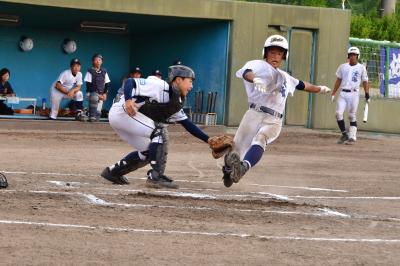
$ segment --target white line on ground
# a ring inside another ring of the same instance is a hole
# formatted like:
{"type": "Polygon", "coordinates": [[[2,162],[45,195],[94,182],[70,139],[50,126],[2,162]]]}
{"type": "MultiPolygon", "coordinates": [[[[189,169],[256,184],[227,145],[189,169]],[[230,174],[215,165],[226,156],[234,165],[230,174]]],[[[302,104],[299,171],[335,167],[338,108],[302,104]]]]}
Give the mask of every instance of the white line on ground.
{"type": "Polygon", "coordinates": [[[290,198],[294,198],[311,199],[352,199],[359,200],[357,199],[366,200],[400,200],[400,197],[394,196],[346,196],[342,197],[338,196],[304,196],[297,195],[293,196],[290,196],[290,198]]]}
{"type": "MultiPolygon", "coordinates": [[[[258,213],[271,213],[289,215],[294,215],[313,216],[320,217],[325,216],[345,218],[350,218],[351,216],[346,214],[340,213],[336,211],[326,208],[325,209],[319,208],[314,212],[288,211],[280,211],[260,209],[243,209],[233,208],[201,207],[186,206],[164,205],[138,204],[121,203],[109,202],[99,198],[92,194],[77,192],[51,191],[47,191],[43,190],[37,191],[32,190],[24,191],[19,191],[16,190],[12,191],[0,191],[3,192],[18,192],[23,193],[46,194],[56,194],[63,195],[84,197],[88,203],[101,206],[117,206],[129,208],[155,208],[176,209],[208,211],[219,211],[217,212],[225,211],[238,212],[251,213],[249,212],[258,213]]],[[[138,190],[134,190],[134,192],[145,192],[138,190]]],[[[187,197],[192,197],[192,195],[187,195],[187,197]]],[[[119,194],[112,194],[117,196],[119,194]]]]}
{"type": "MultiPolygon", "coordinates": [[[[341,192],[345,193],[349,192],[346,190],[342,190],[326,188],[313,187],[295,186],[284,186],[280,185],[262,184],[251,183],[249,184],[245,184],[251,186],[264,187],[268,187],[285,188],[297,190],[319,191],[324,192],[341,192]]],[[[0,172],[2,172],[6,174],[24,174],[43,175],[66,176],[90,177],[97,177],[98,175],[85,174],[71,173],[59,173],[37,172],[20,172],[4,171],[0,170],[0,172]]],[[[222,184],[222,182],[213,181],[197,180],[193,180],[177,179],[174,181],[185,183],[194,183],[217,184],[222,184]]],[[[140,180],[145,180],[148,178],[130,177],[128,176],[129,179],[140,180]]]]}
{"type": "Polygon", "coordinates": [[[188,166],[197,172],[198,172],[198,178],[204,178],[204,173],[196,167],[194,166],[192,161],[190,159],[187,164],[188,166]]]}
{"type": "Polygon", "coordinates": [[[29,225],[45,227],[51,227],[96,230],[102,230],[116,232],[124,232],[141,233],[156,234],[179,235],[192,235],[201,236],[224,237],[232,237],[245,239],[249,239],[253,238],[263,240],[261,239],[276,240],[283,240],[294,241],[292,240],[305,241],[330,242],[346,242],[369,243],[399,244],[400,244],[400,239],[390,239],[368,238],[331,238],[317,237],[295,236],[284,236],[262,235],[243,233],[229,233],[217,232],[195,231],[189,231],[157,229],[146,229],[123,227],[98,226],[90,225],[68,224],[40,222],[17,220],[0,220],[0,224],[25,225],[29,225]]]}

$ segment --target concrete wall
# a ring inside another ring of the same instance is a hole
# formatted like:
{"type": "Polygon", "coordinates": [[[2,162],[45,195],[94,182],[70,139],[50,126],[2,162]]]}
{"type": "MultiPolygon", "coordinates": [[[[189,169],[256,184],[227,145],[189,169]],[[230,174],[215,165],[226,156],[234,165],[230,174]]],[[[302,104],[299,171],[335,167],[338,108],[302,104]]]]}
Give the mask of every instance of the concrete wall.
{"type": "MultiPolygon", "coordinates": [[[[315,83],[327,85],[333,87],[335,79],[335,73],[337,66],[345,60],[349,36],[350,12],[337,9],[332,9],[286,6],[235,1],[197,0],[155,0],[151,1],[143,0],[130,1],[126,0],[115,0],[111,1],[99,0],[84,1],[76,0],[7,0],[7,2],[33,4],[71,8],[140,14],[158,15],[176,17],[210,18],[231,21],[230,43],[227,85],[228,86],[226,104],[225,124],[231,126],[238,125],[247,106],[246,97],[242,82],[234,76],[235,71],[241,67],[248,60],[260,58],[260,52],[268,33],[268,26],[275,25],[316,31],[317,35],[315,66],[315,83]]],[[[317,128],[335,128],[334,107],[329,96],[315,95],[313,103],[312,119],[311,124],[317,128]]],[[[394,115],[399,108],[395,103],[386,105],[382,103],[382,109],[391,108],[389,113],[394,115]]],[[[376,124],[374,128],[383,129],[384,124],[376,124]]],[[[301,101],[299,108],[303,111],[305,104],[301,101]]],[[[371,119],[371,128],[374,123],[371,119]]]]}

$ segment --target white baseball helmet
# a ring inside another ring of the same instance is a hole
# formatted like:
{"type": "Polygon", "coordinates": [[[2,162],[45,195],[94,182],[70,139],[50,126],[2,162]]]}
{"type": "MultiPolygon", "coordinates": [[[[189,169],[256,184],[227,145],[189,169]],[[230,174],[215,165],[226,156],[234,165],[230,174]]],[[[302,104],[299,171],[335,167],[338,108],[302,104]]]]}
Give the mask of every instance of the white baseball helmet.
{"type": "Polygon", "coordinates": [[[350,54],[354,54],[358,55],[359,58],[360,56],[360,52],[359,48],[355,47],[350,47],[347,52],[348,56],[350,54]]]}
{"type": "Polygon", "coordinates": [[[265,57],[265,52],[266,48],[273,47],[278,47],[283,48],[286,52],[284,56],[284,60],[286,60],[288,58],[289,54],[289,46],[288,42],[285,37],[284,37],[280,35],[272,35],[267,38],[265,42],[263,52],[262,52],[264,59],[265,57]]]}

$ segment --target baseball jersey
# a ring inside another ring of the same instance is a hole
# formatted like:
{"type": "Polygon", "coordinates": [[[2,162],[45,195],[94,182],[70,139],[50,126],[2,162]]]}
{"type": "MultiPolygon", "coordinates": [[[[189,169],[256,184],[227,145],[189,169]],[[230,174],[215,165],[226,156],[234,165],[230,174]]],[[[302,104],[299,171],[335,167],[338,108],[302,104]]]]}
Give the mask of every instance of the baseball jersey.
{"type": "Polygon", "coordinates": [[[274,68],[270,64],[263,60],[253,60],[248,62],[240,69],[236,73],[236,77],[243,79],[248,98],[248,102],[267,107],[276,111],[282,114],[284,112],[286,101],[288,94],[294,95],[293,94],[299,81],[284,71],[274,68]],[[256,90],[253,83],[246,81],[243,77],[243,73],[248,69],[252,71],[257,78],[261,78],[267,87],[267,92],[265,93],[256,90]]]}
{"type": "Polygon", "coordinates": [[[60,82],[62,86],[66,88],[68,91],[72,89],[74,87],[78,85],[82,85],[83,84],[82,79],[82,74],[83,73],[79,72],[74,76],[71,71],[70,69],[63,71],[59,76],[57,80],[53,83],[52,88],[52,90],[61,94],[63,94],[55,88],[56,83],[59,82],[60,82]]]}
{"type": "Polygon", "coordinates": [[[361,82],[367,81],[368,83],[368,75],[365,66],[361,64],[357,63],[357,64],[352,66],[348,63],[344,63],[338,67],[336,74],[337,78],[339,78],[342,80],[340,86],[341,89],[354,90],[358,91],[360,86],[361,82]]]}
{"type": "MultiPolygon", "coordinates": [[[[150,102],[155,101],[159,103],[165,103],[169,102],[169,90],[170,88],[168,83],[160,79],[150,78],[145,79],[141,78],[132,78],[136,83],[136,88],[137,89],[133,88],[132,93],[132,97],[135,101],[139,108],[144,104],[146,99],[149,99],[150,102]]],[[[166,122],[176,122],[188,119],[187,115],[184,113],[183,108],[170,117],[166,122]]],[[[113,105],[119,106],[123,106],[125,99],[124,95],[122,95],[120,100],[113,105]]],[[[125,86],[130,84],[129,79],[125,82],[125,86]]]]}

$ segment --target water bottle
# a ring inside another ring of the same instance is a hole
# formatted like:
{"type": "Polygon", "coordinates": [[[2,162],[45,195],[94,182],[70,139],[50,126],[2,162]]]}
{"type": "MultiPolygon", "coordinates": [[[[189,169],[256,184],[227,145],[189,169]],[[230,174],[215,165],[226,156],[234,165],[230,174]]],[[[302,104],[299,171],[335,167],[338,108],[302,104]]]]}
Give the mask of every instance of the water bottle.
{"type": "Polygon", "coordinates": [[[45,110],[46,108],[46,98],[42,98],[42,110],[45,110]]]}

